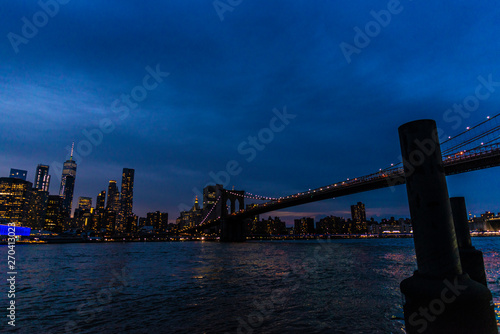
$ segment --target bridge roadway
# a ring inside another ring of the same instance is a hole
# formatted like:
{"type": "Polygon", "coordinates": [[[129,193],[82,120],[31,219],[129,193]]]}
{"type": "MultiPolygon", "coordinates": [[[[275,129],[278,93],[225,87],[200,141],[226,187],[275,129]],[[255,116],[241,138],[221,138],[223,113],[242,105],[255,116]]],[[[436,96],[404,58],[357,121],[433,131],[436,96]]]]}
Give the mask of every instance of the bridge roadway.
{"type": "MultiPolygon", "coordinates": [[[[402,167],[385,170],[362,177],[351,179],[308,191],[284,197],[257,205],[255,207],[245,210],[241,210],[233,214],[227,216],[226,219],[240,221],[247,218],[251,218],[257,215],[286,208],[332,198],[344,196],[362,192],[405,184],[404,172],[402,167]]],[[[500,144],[495,144],[464,152],[457,153],[452,156],[448,156],[443,159],[443,163],[446,175],[453,175],[493,167],[500,166],[500,144]]],[[[212,220],[193,228],[197,229],[212,226],[218,224],[218,220],[212,220]]],[[[409,164],[405,164],[410,171],[413,167],[409,164]]]]}

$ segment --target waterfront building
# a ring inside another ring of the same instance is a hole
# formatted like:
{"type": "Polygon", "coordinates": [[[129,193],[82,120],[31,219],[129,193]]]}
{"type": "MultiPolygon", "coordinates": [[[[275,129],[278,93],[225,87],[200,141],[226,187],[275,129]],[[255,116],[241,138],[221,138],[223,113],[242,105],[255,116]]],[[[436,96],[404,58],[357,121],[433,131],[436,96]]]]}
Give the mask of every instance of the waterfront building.
{"type": "Polygon", "coordinates": [[[47,208],[46,212],[44,229],[50,231],[58,232],[62,232],[63,228],[64,220],[66,217],[63,207],[63,198],[58,195],[49,195],[48,198],[47,208]]]}
{"type": "Polygon", "coordinates": [[[32,183],[18,178],[11,178],[13,177],[5,178],[0,178],[0,217],[7,219],[12,222],[17,226],[26,226],[28,222],[29,208],[32,192],[32,183]]]}
{"type": "Polygon", "coordinates": [[[45,218],[47,209],[49,193],[41,189],[32,188],[31,193],[29,205],[28,220],[26,226],[35,229],[42,229],[45,224],[45,218]]]}
{"type": "Polygon", "coordinates": [[[188,211],[182,211],[176,221],[180,229],[187,227],[192,227],[196,225],[200,222],[202,218],[202,214],[203,210],[202,210],[199,205],[198,198],[196,195],[194,206],[188,211]]]}
{"type": "Polygon", "coordinates": [[[250,234],[255,236],[264,235],[283,235],[288,234],[285,222],[281,221],[280,217],[275,217],[273,218],[269,216],[268,219],[262,219],[261,221],[255,220],[250,221],[250,234]]]}
{"type": "Polygon", "coordinates": [[[366,222],[366,214],[365,205],[361,202],[359,202],[355,205],[351,205],[351,218],[353,222],[366,222]]]}
{"type": "Polygon", "coordinates": [[[159,211],[155,211],[157,212],[153,212],[147,213],[146,221],[146,225],[149,226],[153,226],[155,232],[165,232],[167,228],[168,222],[168,213],[163,213],[159,211]]]}
{"type": "Polygon", "coordinates": [[[344,218],[333,216],[328,216],[321,219],[317,222],[316,227],[317,233],[322,234],[339,234],[348,233],[348,227],[344,218]]]}
{"type": "Polygon", "coordinates": [[[303,218],[294,220],[294,234],[301,235],[309,234],[313,234],[315,229],[314,228],[314,220],[313,218],[309,218],[303,217],[303,218]]]}

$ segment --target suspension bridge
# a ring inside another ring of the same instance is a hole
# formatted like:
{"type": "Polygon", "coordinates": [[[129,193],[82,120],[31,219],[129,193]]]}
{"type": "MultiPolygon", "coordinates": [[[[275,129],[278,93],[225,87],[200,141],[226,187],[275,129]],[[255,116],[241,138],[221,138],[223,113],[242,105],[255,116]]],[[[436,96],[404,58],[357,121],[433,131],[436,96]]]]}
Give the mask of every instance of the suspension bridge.
{"type": "Polygon", "coordinates": [[[244,240],[243,225],[244,220],[264,213],[314,202],[353,194],[362,192],[405,184],[405,174],[419,167],[419,162],[423,160],[425,155],[436,149],[441,149],[444,170],[446,175],[451,175],[500,166],[500,114],[498,114],[462,131],[454,136],[450,136],[439,144],[439,140],[436,133],[435,141],[416,143],[416,148],[408,161],[404,160],[373,173],[355,178],[349,178],[315,189],[280,197],[259,196],[242,190],[226,190],[220,185],[216,186],[216,201],[200,221],[194,225],[181,229],[179,233],[191,233],[208,229],[217,226],[221,226],[221,240],[237,241],[244,240]],[[261,200],[266,201],[260,204],[255,204],[244,210],[244,199],[261,200]],[[235,210],[237,201],[239,205],[239,211],[235,210]]]}

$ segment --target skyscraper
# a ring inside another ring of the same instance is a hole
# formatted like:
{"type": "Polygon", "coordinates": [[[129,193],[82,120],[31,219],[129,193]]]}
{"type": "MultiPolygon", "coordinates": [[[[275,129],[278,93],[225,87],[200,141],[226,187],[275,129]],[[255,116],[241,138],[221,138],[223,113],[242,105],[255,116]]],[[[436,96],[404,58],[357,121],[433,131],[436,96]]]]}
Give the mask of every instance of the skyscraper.
{"type": "Polygon", "coordinates": [[[26,170],[22,170],[16,169],[11,168],[10,173],[10,178],[15,178],[20,179],[26,181],[27,173],[27,171],[26,170]]]}
{"type": "Polygon", "coordinates": [[[55,195],[51,195],[48,197],[47,212],[46,210],[45,224],[44,229],[46,230],[60,232],[63,230],[63,221],[65,216],[62,208],[63,200],[61,196],[55,195]]]}
{"type": "Polygon", "coordinates": [[[78,207],[75,211],[74,216],[76,220],[76,226],[83,229],[88,230],[94,228],[93,214],[92,201],[92,197],[79,197],[78,207]]]}
{"type": "Polygon", "coordinates": [[[98,231],[106,225],[105,218],[105,213],[106,213],[105,209],[106,191],[104,190],[97,195],[97,199],[95,209],[95,213],[93,217],[94,223],[93,222],[93,227],[98,231]]]}
{"type": "Polygon", "coordinates": [[[37,189],[48,192],[50,183],[49,167],[48,165],[38,164],[37,169],[35,177],[34,188],[37,189]]]}
{"type": "Polygon", "coordinates": [[[108,189],[106,207],[107,210],[110,211],[117,213],[120,211],[120,195],[115,180],[110,180],[109,182],[108,189]]]}
{"type": "Polygon", "coordinates": [[[165,232],[168,224],[168,213],[162,213],[159,211],[155,211],[157,212],[153,212],[147,213],[146,224],[148,226],[153,226],[155,232],[165,232]]]}
{"type": "Polygon", "coordinates": [[[121,199],[121,210],[119,216],[119,226],[123,231],[123,226],[127,221],[127,219],[133,215],[133,197],[134,177],[135,169],[124,168],[122,174],[121,199]]]}
{"type": "Polygon", "coordinates": [[[359,202],[355,205],[351,205],[351,211],[352,221],[357,222],[366,222],[366,216],[365,205],[361,202],[359,202]]]}
{"type": "Polygon", "coordinates": [[[78,200],[79,206],[77,207],[81,210],[87,211],[91,211],[92,207],[92,198],[90,197],[79,197],[79,202],[78,200]]]}
{"type": "Polygon", "coordinates": [[[61,180],[60,192],[59,194],[63,199],[63,210],[70,215],[71,214],[73,197],[77,166],[76,162],[73,159],[73,154],[74,142],[73,144],[70,159],[66,161],[63,165],[63,170],[61,180]]]}
{"type": "Polygon", "coordinates": [[[105,208],[106,191],[104,190],[97,195],[96,207],[96,211],[99,212],[103,212],[105,208]]]}
{"type": "Polygon", "coordinates": [[[45,219],[47,208],[47,204],[49,195],[48,191],[44,191],[40,189],[33,188],[31,191],[31,195],[29,207],[28,221],[26,226],[36,229],[42,229],[45,224],[45,219]]]}

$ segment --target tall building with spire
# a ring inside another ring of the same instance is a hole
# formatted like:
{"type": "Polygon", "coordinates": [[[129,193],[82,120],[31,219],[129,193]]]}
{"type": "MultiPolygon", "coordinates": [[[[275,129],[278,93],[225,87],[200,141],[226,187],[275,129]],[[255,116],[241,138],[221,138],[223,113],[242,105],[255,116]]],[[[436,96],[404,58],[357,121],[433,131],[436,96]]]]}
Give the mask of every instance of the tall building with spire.
{"type": "Polygon", "coordinates": [[[49,166],[47,165],[39,164],[37,167],[34,183],[34,188],[43,191],[48,192],[49,190],[50,183],[49,166]]]}
{"type": "Polygon", "coordinates": [[[119,216],[119,225],[121,229],[123,229],[123,225],[127,223],[127,219],[133,216],[133,195],[134,179],[135,169],[123,168],[122,178],[121,193],[121,208],[119,216]]]}
{"type": "Polygon", "coordinates": [[[73,142],[70,159],[63,163],[63,170],[61,180],[60,192],[59,194],[63,199],[63,209],[67,214],[71,215],[73,197],[77,166],[76,161],[73,160],[74,143],[73,142]]]}

